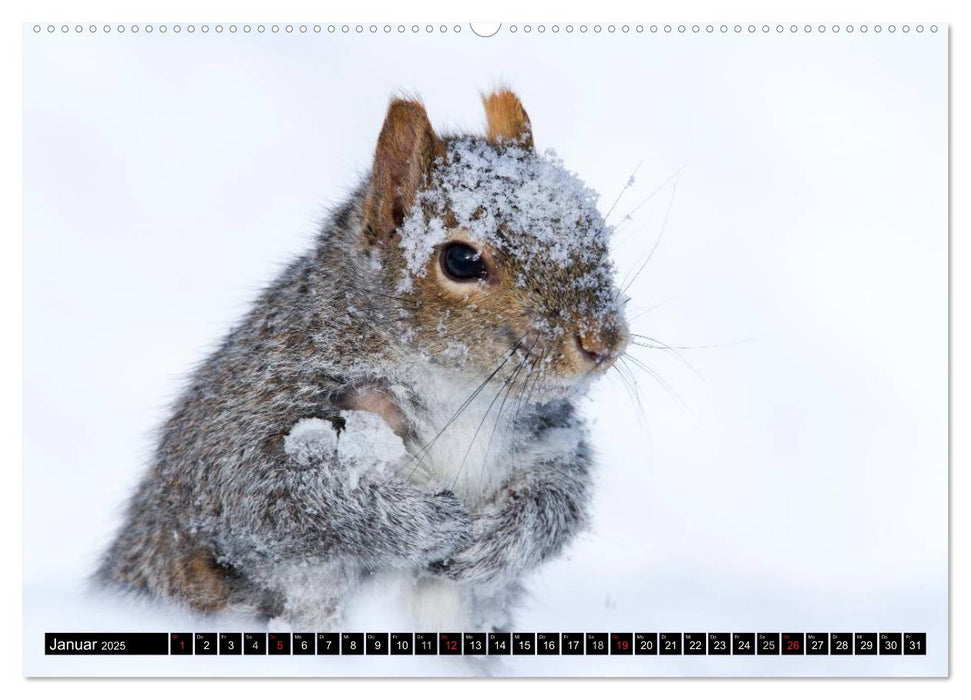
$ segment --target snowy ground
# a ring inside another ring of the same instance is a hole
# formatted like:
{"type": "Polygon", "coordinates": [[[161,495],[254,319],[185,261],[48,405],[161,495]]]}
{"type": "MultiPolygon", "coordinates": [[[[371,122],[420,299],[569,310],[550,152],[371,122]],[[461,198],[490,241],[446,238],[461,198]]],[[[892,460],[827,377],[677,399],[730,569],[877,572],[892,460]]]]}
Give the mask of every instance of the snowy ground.
{"type": "MultiPolygon", "coordinates": [[[[639,161],[636,182],[615,210],[614,224],[666,182],[616,233],[615,250],[621,272],[632,270],[665,230],[658,249],[631,289],[632,329],[676,346],[719,346],[678,352],[637,351],[674,391],[639,373],[639,405],[615,376],[599,384],[583,407],[593,424],[600,465],[593,531],[532,579],[517,627],[524,631],[817,631],[928,632],[927,657],[538,657],[509,659],[503,672],[528,675],[939,675],[947,672],[947,285],[945,37],[928,35],[776,37],[551,37],[524,44],[506,35],[487,40],[445,36],[423,44],[396,38],[341,37],[255,36],[24,37],[24,671],[31,675],[452,675],[468,671],[458,661],[441,658],[53,658],[40,654],[44,631],[253,631],[253,621],[188,619],[182,613],[84,593],[84,581],[119,521],[120,508],[144,468],[156,427],[186,373],[244,310],[257,287],[306,246],[324,204],[337,201],[369,161],[388,95],[402,88],[422,94],[434,125],[481,128],[478,91],[503,76],[522,96],[541,148],[553,147],[610,205],[639,161]]],[[[349,622],[350,631],[396,631],[395,602],[372,590],[349,622]]]]}

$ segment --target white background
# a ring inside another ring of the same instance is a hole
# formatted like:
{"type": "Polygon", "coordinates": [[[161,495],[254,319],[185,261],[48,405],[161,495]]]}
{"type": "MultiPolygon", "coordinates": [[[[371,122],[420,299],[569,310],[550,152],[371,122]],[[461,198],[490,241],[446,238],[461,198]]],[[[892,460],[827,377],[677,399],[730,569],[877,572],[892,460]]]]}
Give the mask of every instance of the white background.
{"type": "MultiPolygon", "coordinates": [[[[24,129],[24,455],[26,672],[81,671],[76,664],[34,655],[42,631],[100,627],[166,629],[166,614],[154,618],[76,595],[145,465],[153,434],[186,371],[217,341],[284,261],[305,250],[326,207],[339,201],[367,166],[389,94],[417,92],[440,129],[482,129],[478,92],[502,80],[517,90],[530,113],[539,148],[552,147],[611,203],[638,162],[637,180],[615,209],[616,222],[675,172],[680,174],[619,228],[615,251],[621,270],[630,270],[668,227],[649,265],[631,288],[634,330],[676,345],[720,346],[682,351],[693,370],[667,352],[635,351],[674,389],[674,397],[647,375],[639,376],[639,407],[616,379],[598,386],[587,405],[601,462],[593,533],[531,581],[532,598],[519,617],[519,629],[725,631],[927,631],[927,658],[723,659],[536,659],[510,664],[514,674],[940,674],[946,672],[947,320],[946,40],[944,33],[728,35],[512,35],[476,39],[467,29],[458,36],[205,35],[25,36],[24,129]]],[[[224,661],[84,660],[85,672],[227,672],[224,661]]],[[[418,664],[326,667],[325,672],[411,672],[418,664]]],[[[382,612],[371,609],[349,624],[376,631],[389,625],[382,612]]],[[[300,659],[286,669],[303,674],[325,668],[300,659]]],[[[280,672],[275,661],[251,672],[280,672]]]]}
{"type": "MultiPolygon", "coordinates": [[[[685,201],[686,197],[685,193],[686,183],[694,168],[693,161],[688,161],[686,169],[682,172],[682,176],[676,201],[668,231],[666,235],[665,242],[662,246],[662,250],[658,254],[659,257],[663,251],[665,246],[672,240],[672,232],[676,231],[677,218],[680,203],[685,201]]],[[[675,385],[697,414],[701,412],[697,403],[692,403],[695,399],[695,397],[691,390],[686,390],[683,382],[681,383],[675,383],[675,385]]],[[[589,181],[604,190],[605,195],[609,200],[613,193],[608,191],[606,187],[601,187],[600,183],[596,182],[594,178],[588,173],[582,171],[580,165],[575,162],[570,162],[570,165],[581,171],[581,172],[589,181]]],[[[697,359],[698,353],[694,353],[688,357],[693,363],[700,368],[708,381],[708,384],[712,383],[712,379],[710,375],[710,371],[707,366],[701,366],[697,359]]],[[[663,337],[670,342],[675,342],[679,341],[686,342],[701,342],[711,340],[708,336],[701,338],[694,337],[686,338],[675,338],[660,336],[663,337]]],[[[656,424],[656,420],[653,416],[649,416],[649,420],[654,433],[655,444],[660,441],[660,439],[657,434],[659,431],[656,424]]],[[[660,268],[664,267],[658,264],[658,259],[657,259],[651,263],[651,268],[655,275],[663,274],[666,272],[660,268]]],[[[552,144],[544,139],[541,138],[541,142],[545,142],[549,145],[553,145],[557,147],[560,152],[568,157],[568,162],[571,161],[566,149],[563,144],[552,144]]],[[[956,325],[955,329],[956,332],[955,339],[956,348],[962,336],[957,326],[961,325],[957,323],[959,317],[955,316],[956,325]]],[[[854,15],[854,11],[843,11],[844,17],[847,13],[852,17],[856,18],[862,13],[858,9],[854,15]]],[[[642,166],[640,181],[641,186],[647,186],[644,181],[645,175],[644,166],[642,166]]],[[[536,107],[532,106],[530,102],[527,102],[527,106],[531,112],[536,112],[536,107]]],[[[955,240],[954,248],[956,253],[960,248],[959,243],[959,239],[955,240]]],[[[442,119],[433,113],[433,120],[437,120],[437,123],[442,123],[442,119]]],[[[959,279],[956,279],[955,284],[955,291],[957,292],[960,285],[959,279]]],[[[527,92],[520,87],[520,92],[524,93],[524,99],[528,99],[527,92]]],[[[655,448],[654,463],[657,464],[658,460],[657,450],[655,448]]],[[[538,130],[540,127],[538,123],[539,121],[538,117],[534,113],[534,120],[537,124],[538,130]]],[[[241,292],[241,296],[245,298],[247,291],[245,287],[241,292]]],[[[955,436],[955,446],[957,447],[959,443],[958,436],[955,436]]],[[[676,158],[671,159],[678,161],[675,167],[681,164],[680,160],[676,158]]],[[[627,173],[626,172],[620,175],[621,180],[625,177],[627,173]]],[[[427,94],[425,94],[426,102],[431,102],[429,99],[427,94]]],[[[955,48],[955,56],[957,56],[960,52],[955,48]]],[[[955,172],[958,174],[959,170],[956,163],[955,172]]],[[[678,372],[676,364],[675,369],[669,371],[674,372],[678,372]]],[[[958,402],[955,398],[955,407],[958,408],[958,402]]],[[[814,14],[818,15],[821,12],[814,10],[814,14]]],[[[912,690],[916,691],[915,686],[909,686],[912,690]]],[[[147,440],[142,443],[143,446],[148,444],[147,440]]],[[[460,105],[456,105],[456,109],[460,109],[460,105]]],[[[906,686],[900,686],[901,689],[908,687],[906,686]]],[[[898,12],[895,16],[899,17],[900,13],[898,12]]],[[[794,690],[790,685],[790,690],[794,692],[794,690]]],[[[9,188],[13,191],[16,191],[15,188],[9,188]]],[[[679,329],[683,326],[680,325],[676,327],[679,329]]],[[[704,19],[704,14],[699,16],[704,19]]],[[[667,307],[673,302],[668,302],[667,307]]],[[[960,298],[956,294],[955,299],[960,298]]],[[[833,11],[834,15],[839,13],[833,11]]],[[[671,379],[674,377],[666,375],[671,379]]],[[[471,95],[474,101],[474,94],[471,95]]],[[[751,344],[749,344],[741,347],[746,347],[751,344]]],[[[761,16],[765,16],[764,11],[761,16]]],[[[936,16],[941,16],[939,12],[936,16]]],[[[317,193],[318,198],[321,193],[317,193]]],[[[957,374],[957,365],[955,370],[957,374]]],[[[245,306],[243,303],[240,307],[245,306]]],[[[885,691],[888,689],[884,686],[885,691]]],[[[934,6],[932,2],[930,6],[934,6]]],[[[816,692],[819,691],[818,687],[816,692]]],[[[871,12],[871,18],[873,15],[871,12]]],[[[472,92],[470,88],[469,92],[472,92]]],[[[956,104],[958,101],[956,98],[956,104]]],[[[450,105],[449,109],[452,109],[450,105]]],[[[957,455],[957,449],[955,453],[957,455]]],[[[29,517],[27,522],[29,523],[29,517]]],[[[379,117],[377,119],[379,122],[379,117]]],[[[955,142],[957,145],[957,140],[955,142]]]]}

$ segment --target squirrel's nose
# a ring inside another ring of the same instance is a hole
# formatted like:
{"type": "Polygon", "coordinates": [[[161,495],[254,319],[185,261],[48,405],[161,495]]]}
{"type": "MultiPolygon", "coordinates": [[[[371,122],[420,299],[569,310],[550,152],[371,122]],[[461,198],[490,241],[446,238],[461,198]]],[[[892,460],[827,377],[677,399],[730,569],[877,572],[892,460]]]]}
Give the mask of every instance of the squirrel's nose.
{"type": "Polygon", "coordinates": [[[579,333],[576,337],[576,343],[581,355],[587,360],[593,364],[598,365],[604,361],[610,354],[610,349],[606,342],[601,338],[600,334],[584,333],[579,333]]]}

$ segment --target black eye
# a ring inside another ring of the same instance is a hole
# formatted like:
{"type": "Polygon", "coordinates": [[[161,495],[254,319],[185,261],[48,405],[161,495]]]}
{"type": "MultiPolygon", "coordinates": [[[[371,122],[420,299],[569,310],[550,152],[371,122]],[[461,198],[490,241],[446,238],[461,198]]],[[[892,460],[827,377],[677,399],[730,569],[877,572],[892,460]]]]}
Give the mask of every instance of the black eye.
{"type": "Polygon", "coordinates": [[[451,278],[458,281],[472,281],[487,278],[488,270],[480,253],[475,249],[463,243],[454,242],[445,246],[441,253],[441,263],[443,271],[451,278]]]}

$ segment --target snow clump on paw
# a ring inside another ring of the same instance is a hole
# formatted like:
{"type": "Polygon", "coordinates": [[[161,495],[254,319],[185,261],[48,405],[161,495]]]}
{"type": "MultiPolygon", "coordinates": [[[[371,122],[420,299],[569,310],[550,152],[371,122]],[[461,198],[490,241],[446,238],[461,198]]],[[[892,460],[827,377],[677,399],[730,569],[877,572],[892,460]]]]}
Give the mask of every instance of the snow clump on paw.
{"type": "Polygon", "coordinates": [[[336,452],[338,440],[337,431],[332,422],[316,418],[306,418],[297,422],[286,437],[284,441],[284,451],[298,463],[302,466],[310,466],[313,462],[333,456],[336,452]]]}
{"type": "Polygon", "coordinates": [[[379,415],[368,411],[351,410],[342,412],[340,419],[334,421],[315,418],[302,419],[296,423],[284,440],[284,451],[302,466],[310,466],[323,460],[336,458],[346,472],[351,487],[356,486],[361,476],[366,473],[380,470],[393,469],[403,464],[409,457],[402,440],[379,415]]]}
{"type": "Polygon", "coordinates": [[[404,443],[383,418],[371,411],[350,410],[342,413],[345,423],[343,431],[339,434],[337,451],[342,462],[358,465],[363,470],[370,470],[399,465],[408,458],[404,443]]]}

